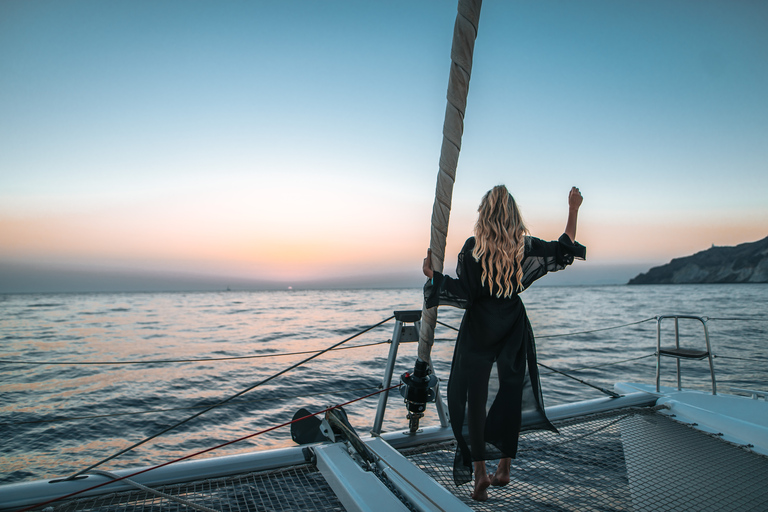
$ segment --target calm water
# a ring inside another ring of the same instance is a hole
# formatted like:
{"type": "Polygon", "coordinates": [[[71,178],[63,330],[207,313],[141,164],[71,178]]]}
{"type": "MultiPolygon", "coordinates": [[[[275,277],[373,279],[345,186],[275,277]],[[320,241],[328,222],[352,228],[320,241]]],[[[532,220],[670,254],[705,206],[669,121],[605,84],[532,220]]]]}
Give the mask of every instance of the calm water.
{"type": "MultiPolygon", "coordinates": [[[[389,317],[394,310],[421,309],[420,289],[401,290],[111,294],[0,295],[0,373],[0,483],[69,475],[161,430],[308,357],[292,353],[324,349],[389,317]],[[247,360],[147,363],[154,360],[205,359],[257,355],[247,360]],[[118,362],[127,364],[70,364],[78,362],[118,362]]],[[[719,389],[727,393],[729,386],[768,390],[768,285],[692,285],[682,286],[532,287],[523,297],[535,330],[540,362],[608,389],[617,381],[653,382],[656,360],[650,356],[655,348],[655,321],[587,334],[571,334],[641,321],[656,315],[674,313],[708,316],[719,389]]],[[[343,345],[359,348],[329,352],[180,427],[175,433],[161,437],[104,465],[103,470],[160,463],[289,421],[299,407],[317,410],[373,392],[381,380],[395,321],[391,321],[343,345]]],[[[542,380],[547,405],[603,396],[599,391],[543,369],[542,380]]],[[[227,447],[206,456],[244,452],[257,448],[293,445],[287,427],[227,447]]],[[[433,355],[437,375],[447,379],[455,331],[438,326],[433,355]]],[[[352,423],[361,433],[370,430],[377,403],[376,396],[346,407],[352,423]]],[[[709,386],[708,364],[694,361],[683,365],[683,385],[707,390],[709,386]]],[[[391,396],[384,430],[408,428],[401,399],[391,396]]],[[[416,344],[402,345],[395,379],[414,364],[416,344]]],[[[458,327],[462,312],[441,307],[438,320],[458,327]]],[[[683,328],[683,343],[703,344],[702,328],[683,328]]],[[[665,383],[674,383],[674,360],[663,360],[665,383]]],[[[421,423],[436,424],[434,408],[421,423]]]]}

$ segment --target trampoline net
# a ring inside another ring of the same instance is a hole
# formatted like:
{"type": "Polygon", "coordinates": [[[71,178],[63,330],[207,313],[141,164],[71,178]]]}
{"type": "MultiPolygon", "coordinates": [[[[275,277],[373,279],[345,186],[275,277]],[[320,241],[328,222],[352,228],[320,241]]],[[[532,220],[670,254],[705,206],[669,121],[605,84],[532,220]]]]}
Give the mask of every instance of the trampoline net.
{"type": "MultiPolygon", "coordinates": [[[[560,433],[534,432],[521,435],[518,456],[512,463],[510,484],[504,487],[488,487],[488,501],[480,503],[471,499],[472,482],[458,487],[453,483],[452,466],[454,458],[455,441],[403,452],[412,462],[475,510],[576,511],[768,511],[768,458],[722,440],[649,409],[626,409],[557,423],[560,433]]],[[[490,475],[495,471],[495,463],[486,465],[490,475]]]]}
{"type": "MultiPolygon", "coordinates": [[[[531,432],[521,435],[518,458],[512,461],[511,483],[504,487],[489,487],[489,500],[481,503],[470,499],[472,484],[455,487],[452,474],[455,442],[426,445],[401,451],[408,459],[474,510],[575,511],[627,511],[640,512],[663,511],[768,511],[768,458],[722,440],[715,434],[707,434],[653,410],[632,408],[555,423],[561,433],[531,432]]],[[[344,511],[343,507],[314,465],[302,465],[283,469],[160,487],[158,491],[182,498],[198,506],[220,511],[344,511]]],[[[54,511],[188,511],[194,508],[140,490],[54,504],[54,511]]],[[[488,472],[493,473],[496,465],[488,463],[488,472]]]]}
{"type": "MultiPolygon", "coordinates": [[[[336,511],[343,512],[344,508],[317,469],[309,464],[273,471],[256,472],[229,477],[157,487],[158,491],[181,498],[198,506],[220,511],[244,512],[255,511],[273,512],[292,511],[336,511]]],[[[185,504],[143,491],[128,491],[100,496],[96,498],[75,500],[54,507],[55,512],[113,511],[118,512],[170,512],[181,511],[188,512],[195,509],[185,504]]]]}

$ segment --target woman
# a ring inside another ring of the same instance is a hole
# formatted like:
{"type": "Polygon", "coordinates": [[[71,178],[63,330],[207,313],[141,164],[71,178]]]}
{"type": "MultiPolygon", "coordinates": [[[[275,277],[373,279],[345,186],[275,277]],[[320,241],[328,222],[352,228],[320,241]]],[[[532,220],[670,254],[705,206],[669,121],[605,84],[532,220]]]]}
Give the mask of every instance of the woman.
{"type": "Polygon", "coordinates": [[[583,199],[578,189],[573,187],[568,196],[569,213],[564,234],[556,241],[548,242],[529,236],[514,199],[502,184],[489,191],[481,201],[473,236],[467,240],[458,258],[457,279],[432,270],[430,252],[423,262],[423,272],[430,279],[424,287],[426,306],[449,305],[465,309],[455,348],[447,393],[451,423],[457,442],[454,476],[456,486],[470,481],[474,465],[475,482],[472,499],[486,501],[488,485],[502,486],[509,483],[511,458],[516,456],[519,430],[546,429],[556,431],[544,414],[532,329],[519,294],[539,278],[549,272],[560,270],[571,264],[575,258],[585,259],[586,248],[575,242],[578,211],[583,199]],[[495,474],[489,476],[486,471],[485,460],[501,458],[495,474]],[[495,368],[498,377],[490,379],[495,368]]]}

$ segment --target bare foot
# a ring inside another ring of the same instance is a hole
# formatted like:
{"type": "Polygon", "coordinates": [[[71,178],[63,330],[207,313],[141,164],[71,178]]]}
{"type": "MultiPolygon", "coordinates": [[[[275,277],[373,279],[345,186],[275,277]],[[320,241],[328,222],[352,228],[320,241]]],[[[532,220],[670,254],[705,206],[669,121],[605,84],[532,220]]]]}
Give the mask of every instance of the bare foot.
{"type": "Polygon", "coordinates": [[[471,494],[472,499],[479,501],[486,501],[488,497],[486,489],[488,488],[491,483],[490,477],[486,473],[486,475],[476,477],[474,490],[471,494]]]}
{"type": "Polygon", "coordinates": [[[486,470],[485,461],[474,461],[474,470],[475,480],[474,489],[471,495],[472,499],[479,501],[486,501],[488,497],[486,489],[488,488],[491,482],[490,478],[487,474],[486,470]]]}
{"type": "Polygon", "coordinates": [[[498,471],[491,476],[491,485],[496,486],[505,486],[510,483],[510,478],[509,474],[502,474],[498,471]]]}
{"type": "Polygon", "coordinates": [[[511,458],[504,458],[500,460],[497,470],[491,477],[491,485],[496,486],[506,486],[510,481],[510,476],[511,458]]]}

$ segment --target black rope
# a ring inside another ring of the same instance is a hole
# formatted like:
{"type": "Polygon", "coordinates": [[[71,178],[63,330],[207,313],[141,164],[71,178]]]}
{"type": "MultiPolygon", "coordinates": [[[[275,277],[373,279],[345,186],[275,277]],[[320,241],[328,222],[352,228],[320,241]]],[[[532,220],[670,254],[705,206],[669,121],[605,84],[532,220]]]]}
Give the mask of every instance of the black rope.
{"type": "MultiPolygon", "coordinates": [[[[621,325],[584,331],[553,335],[537,336],[537,338],[551,338],[585,334],[616,329],[636,325],[656,319],[655,317],[651,317],[642,320],[621,325]]],[[[616,398],[620,397],[621,395],[568,374],[564,372],[550,367],[542,363],[537,361],[538,365],[551,371],[565,376],[585,385],[589,386],[600,391],[609,396],[616,398]]],[[[438,321],[439,325],[459,331],[454,327],[443,323],[438,321]]],[[[649,357],[651,356],[647,355],[631,359],[623,362],[649,357]]]]}
{"type": "MultiPolygon", "coordinates": [[[[149,364],[182,363],[221,361],[241,360],[272,357],[282,357],[317,353],[323,351],[298,351],[298,352],[267,354],[262,354],[247,356],[235,356],[216,358],[184,359],[172,360],[119,361],[26,361],[0,360],[0,363],[13,364],[40,365],[116,365],[149,364]]],[[[375,346],[392,342],[390,341],[382,341],[373,343],[357,345],[349,347],[340,347],[331,350],[345,350],[375,346]]]]}
{"type": "Polygon", "coordinates": [[[567,371],[571,372],[575,372],[612,366],[623,364],[627,362],[635,361],[651,357],[655,357],[657,355],[654,353],[645,355],[604,364],[600,365],[589,366],[577,368],[567,369],[567,371]]]}
{"type": "MultiPolygon", "coordinates": [[[[536,339],[562,337],[585,334],[617,329],[629,326],[637,325],[646,322],[653,320],[657,320],[655,316],[638,321],[614,326],[583,331],[548,335],[537,335],[536,339]]],[[[452,326],[439,321],[437,323],[447,328],[459,331],[459,329],[453,326],[452,326]]]]}
{"type": "Polygon", "coordinates": [[[170,426],[158,433],[153,435],[118,452],[70,476],[65,480],[71,480],[106,462],[115,458],[123,454],[192,420],[211,410],[224,404],[237,397],[242,395],[263,384],[270,381],[307,362],[381,325],[395,317],[391,316],[335,344],[330,347],[286,368],[275,374],[205,409],[189,417],[170,426]]]}
{"type": "Polygon", "coordinates": [[[539,362],[537,362],[538,365],[543,367],[553,372],[563,375],[600,391],[614,398],[618,398],[622,395],[619,394],[601,387],[590,383],[578,378],[563,372],[550,367],[539,362]]]}
{"type": "Polygon", "coordinates": [[[560,334],[546,335],[537,335],[536,337],[537,339],[550,338],[563,337],[576,335],[587,334],[604,331],[616,329],[636,325],[656,319],[655,317],[651,317],[646,319],[638,321],[620,325],[583,331],[567,333],[560,334]]]}
{"type": "Polygon", "coordinates": [[[757,361],[765,361],[766,359],[758,356],[749,358],[744,358],[729,356],[725,356],[713,354],[713,358],[731,359],[735,360],[748,361],[752,362],[757,361]]]}
{"type": "Polygon", "coordinates": [[[768,318],[742,317],[710,317],[706,319],[709,320],[732,321],[768,321],[768,318]]]}
{"type": "Polygon", "coordinates": [[[435,322],[440,325],[458,332],[459,330],[459,329],[455,327],[444,323],[438,320],[435,322]]]}

